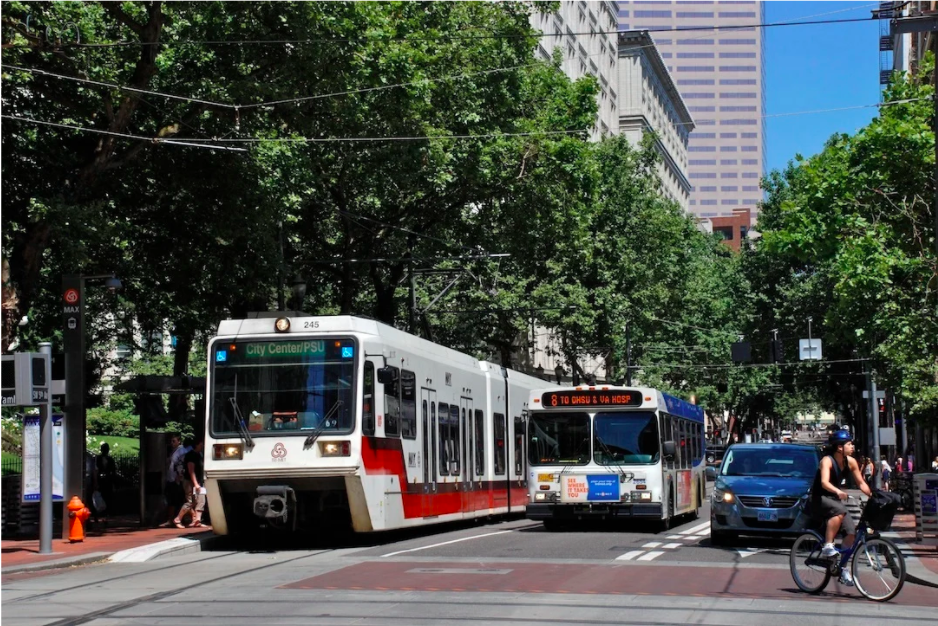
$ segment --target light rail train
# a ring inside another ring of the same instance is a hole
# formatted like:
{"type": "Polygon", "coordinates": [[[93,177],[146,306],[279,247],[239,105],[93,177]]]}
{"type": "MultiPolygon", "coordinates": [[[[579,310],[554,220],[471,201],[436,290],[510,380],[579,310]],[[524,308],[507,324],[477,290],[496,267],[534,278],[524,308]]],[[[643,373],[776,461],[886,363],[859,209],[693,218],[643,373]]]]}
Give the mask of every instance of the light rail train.
{"type": "Polygon", "coordinates": [[[213,529],[219,534],[247,532],[260,527],[289,530],[351,527],[356,532],[379,531],[523,511],[528,499],[523,415],[530,390],[545,385],[542,380],[457,352],[372,320],[349,316],[267,317],[260,313],[257,318],[223,321],[208,348],[209,359],[205,457],[205,482],[213,529]]]}

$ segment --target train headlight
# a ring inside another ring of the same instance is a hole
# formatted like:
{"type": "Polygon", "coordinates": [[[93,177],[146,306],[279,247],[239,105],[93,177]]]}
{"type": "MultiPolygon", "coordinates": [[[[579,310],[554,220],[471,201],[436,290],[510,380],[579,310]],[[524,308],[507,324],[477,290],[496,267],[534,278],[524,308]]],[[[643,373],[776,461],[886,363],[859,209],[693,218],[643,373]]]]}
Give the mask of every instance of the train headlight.
{"type": "Polygon", "coordinates": [[[539,492],[534,494],[534,497],[535,501],[543,501],[547,500],[547,495],[549,494],[539,492]]]}
{"type": "Polygon", "coordinates": [[[278,318],[275,322],[275,330],[281,333],[290,331],[290,320],[287,318],[278,318]]]}
{"type": "Polygon", "coordinates": [[[243,445],[239,443],[237,444],[214,444],[212,456],[213,460],[239,460],[243,458],[243,445]]]}
{"type": "Polygon", "coordinates": [[[321,456],[326,457],[346,457],[350,456],[350,441],[320,441],[321,456]]]}

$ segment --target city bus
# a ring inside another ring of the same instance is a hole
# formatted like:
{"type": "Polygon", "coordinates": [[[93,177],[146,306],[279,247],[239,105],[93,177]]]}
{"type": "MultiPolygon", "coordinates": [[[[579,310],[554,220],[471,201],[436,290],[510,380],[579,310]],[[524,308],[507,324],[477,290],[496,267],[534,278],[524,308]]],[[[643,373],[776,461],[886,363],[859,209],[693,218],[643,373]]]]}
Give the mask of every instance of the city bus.
{"type": "Polygon", "coordinates": [[[696,518],[705,497],[705,428],[703,408],[655,389],[605,386],[537,388],[530,393],[526,418],[526,439],[528,454],[528,488],[527,519],[542,520],[548,530],[586,518],[616,519],[621,518],[655,520],[665,529],[671,528],[673,519],[686,514],[696,518]]]}

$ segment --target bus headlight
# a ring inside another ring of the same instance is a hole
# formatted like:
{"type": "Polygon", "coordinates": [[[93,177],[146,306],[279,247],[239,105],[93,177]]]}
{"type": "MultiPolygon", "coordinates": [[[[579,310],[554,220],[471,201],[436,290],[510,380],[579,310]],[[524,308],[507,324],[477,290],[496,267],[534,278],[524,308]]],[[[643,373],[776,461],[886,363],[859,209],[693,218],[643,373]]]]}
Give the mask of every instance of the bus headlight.
{"type": "Polygon", "coordinates": [[[213,444],[212,460],[239,460],[243,458],[243,447],[241,443],[236,444],[233,443],[229,444],[213,444]]]}
{"type": "Polygon", "coordinates": [[[346,457],[350,456],[350,441],[320,441],[321,456],[326,457],[346,457]]]}

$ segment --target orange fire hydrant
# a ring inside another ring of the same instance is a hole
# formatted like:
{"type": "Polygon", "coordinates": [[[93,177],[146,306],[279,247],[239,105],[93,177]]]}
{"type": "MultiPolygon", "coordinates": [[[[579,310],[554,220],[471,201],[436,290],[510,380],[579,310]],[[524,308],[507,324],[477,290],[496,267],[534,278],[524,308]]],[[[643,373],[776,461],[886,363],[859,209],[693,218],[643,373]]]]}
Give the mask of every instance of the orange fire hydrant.
{"type": "Polygon", "coordinates": [[[91,516],[91,512],[83,503],[78,496],[73,496],[67,507],[69,514],[70,521],[69,530],[69,542],[81,542],[85,539],[84,524],[91,516]]]}

